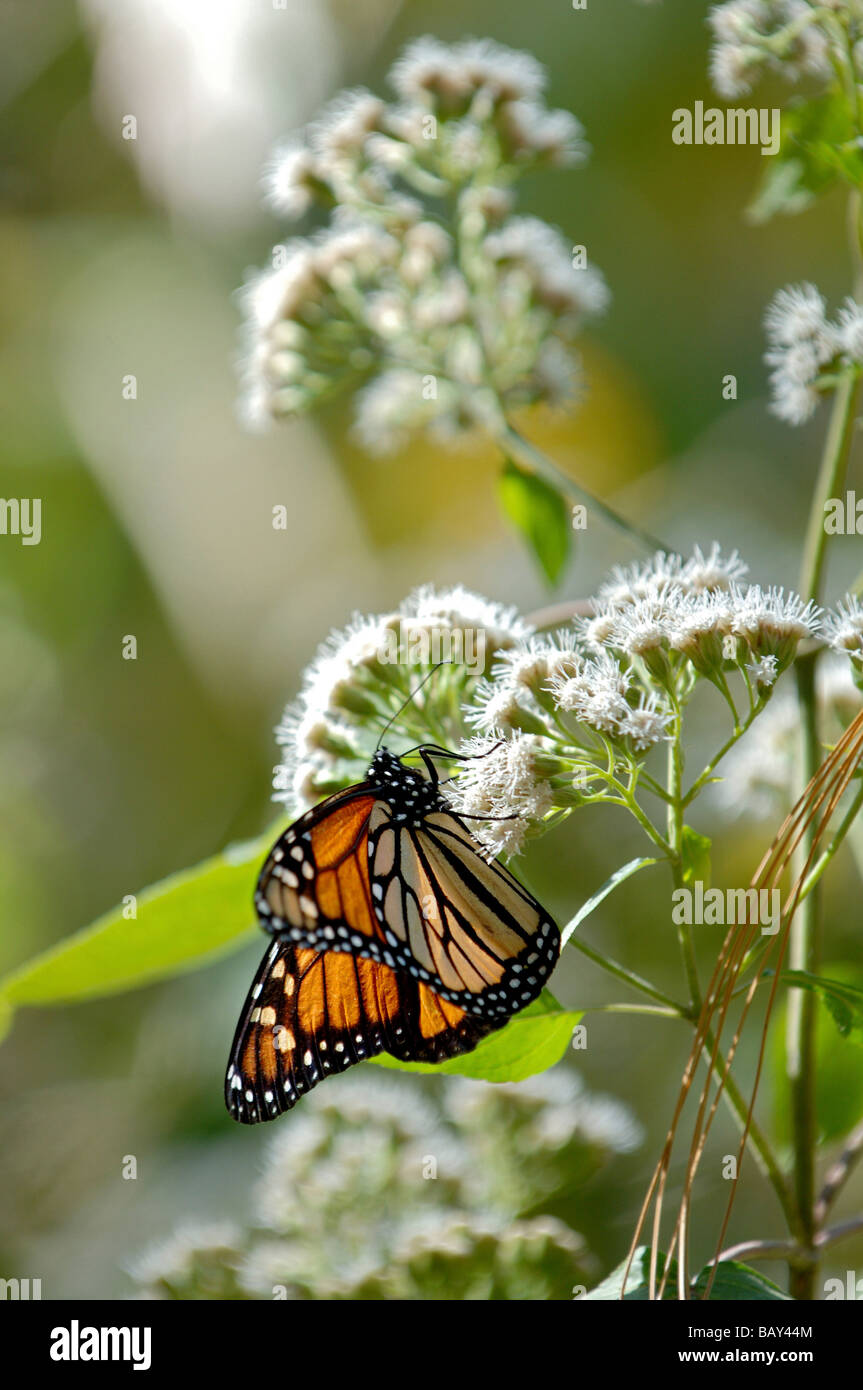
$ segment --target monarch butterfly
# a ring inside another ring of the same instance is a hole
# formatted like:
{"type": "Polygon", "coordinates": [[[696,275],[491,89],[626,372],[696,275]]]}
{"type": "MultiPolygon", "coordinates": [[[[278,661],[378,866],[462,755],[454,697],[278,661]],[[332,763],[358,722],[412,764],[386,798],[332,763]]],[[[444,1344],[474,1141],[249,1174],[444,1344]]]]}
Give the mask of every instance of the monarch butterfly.
{"type": "Polygon", "coordinates": [[[454,756],[430,744],[418,748],[427,776],[384,748],[376,750],[364,781],[332,796],[300,817],[276,842],[261,871],[253,901],[262,926],[275,937],[247,999],[235,1037],[226,1084],[227,1106],[234,1117],[248,1124],[280,1113],[326,1075],[383,1050],[405,1061],[437,1061],[468,1051],[539,995],[559,955],[560,933],[552,918],[501,864],[484,858],[482,847],[443,797],[433,758],[454,756]]]}

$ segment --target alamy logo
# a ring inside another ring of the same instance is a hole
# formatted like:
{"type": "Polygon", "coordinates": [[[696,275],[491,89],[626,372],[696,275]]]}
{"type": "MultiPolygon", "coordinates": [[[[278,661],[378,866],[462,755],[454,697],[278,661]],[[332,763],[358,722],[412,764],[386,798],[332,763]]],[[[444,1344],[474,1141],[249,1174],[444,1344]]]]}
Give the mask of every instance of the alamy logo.
{"type": "Polygon", "coordinates": [[[677,925],[730,925],[741,924],[760,925],[762,935],[775,935],[781,923],[781,893],[779,889],[732,889],[706,888],[702,880],[696,880],[691,887],[682,887],[672,891],[672,921],[677,925]]]}
{"type": "Polygon", "coordinates": [[[50,1357],[56,1361],[132,1361],[134,1370],[148,1370],[151,1365],[151,1328],[146,1328],[80,1326],[78,1320],[72,1320],[69,1327],[56,1326],[51,1333],[50,1357]]]}
{"type": "Polygon", "coordinates": [[[705,108],[703,101],[696,101],[693,110],[678,107],[672,114],[672,141],[679,145],[715,145],[719,144],[740,145],[760,145],[762,155],[776,155],[780,144],[780,108],[705,108]]]}
{"type": "Polygon", "coordinates": [[[21,1279],[15,1278],[0,1278],[0,1299],[16,1301],[41,1300],[41,1278],[32,1279],[28,1278],[21,1279]]]}
{"type": "Polygon", "coordinates": [[[25,545],[39,545],[41,538],[41,499],[17,498],[0,498],[0,535],[15,535],[21,537],[21,543],[25,545]]]}

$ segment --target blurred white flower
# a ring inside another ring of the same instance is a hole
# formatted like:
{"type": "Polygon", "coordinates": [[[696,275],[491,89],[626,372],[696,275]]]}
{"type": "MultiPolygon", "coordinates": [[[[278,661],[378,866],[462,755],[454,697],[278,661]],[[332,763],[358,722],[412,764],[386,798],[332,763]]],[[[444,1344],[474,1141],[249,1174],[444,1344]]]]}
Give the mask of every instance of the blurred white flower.
{"type": "Polygon", "coordinates": [[[770,376],[772,395],[771,410],[780,418],[793,425],[803,424],[815,411],[819,398],[817,380],[822,371],[836,356],[842,346],[840,330],[827,320],[825,299],[813,285],[806,283],[778,291],[765,315],[765,328],[769,346],[764,359],[772,369],[770,376]]]}
{"type": "Polygon", "coordinates": [[[451,45],[425,38],[411,45],[392,72],[402,105],[387,104],[363,88],[344,93],[278,151],[265,176],[270,204],[290,219],[317,209],[330,217],[326,230],[275,249],[273,270],[252,278],[243,295],[246,341],[241,367],[243,420],[254,426],[312,409],[338,391],[355,393],[354,431],[366,450],[393,453],[418,431],[445,445],[466,442],[474,432],[500,434],[506,411],[528,403],[571,404],[581,393],[580,366],[572,345],[585,320],[605,311],[609,292],[598,269],[574,264],[572,247],[562,234],[538,219],[511,216],[515,179],[530,168],[574,164],[587,156],[580,127],[574,116],[542,105],[543,68],[532,58],[484,40],[451,45]]]}
{"type": "Polygon", "coordinates": [[[715,41],[711,56],[711,76],[716,90],[727,99],[746,94],[765,72],[778,72],[791,83],[807,74],[824,79],[831,77],[831,31],[823,25],[823,13],[805,0],[731,0],[711,9],[708,19],[715,41]]]}
{"type": "Polygon", "coordinates": [[[406,102],[416,101],[429,106],[448,110],[464,108],[478,93],[486,94],[495,102],[537,100],[547,85],[542,65],[529,54],[509,49],[489,39],[471,40],[451,45],[428,35],[413,41],[406,48],[391,70],[390,82],[399,97],[406,102]]]}

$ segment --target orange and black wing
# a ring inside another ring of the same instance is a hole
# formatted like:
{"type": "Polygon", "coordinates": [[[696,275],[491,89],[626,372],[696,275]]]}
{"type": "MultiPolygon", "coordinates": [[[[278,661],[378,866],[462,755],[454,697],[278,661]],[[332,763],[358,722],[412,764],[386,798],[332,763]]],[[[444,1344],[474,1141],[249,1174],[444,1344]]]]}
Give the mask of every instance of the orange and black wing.
{"type": "Polygon", "coordinates": [[[327,799],[293,823],[274,845],[259,876],[254,902],[263,929],[299,946],[372,955],[393,967],[395,961],[385,949],[384,932],[374,912],[369,876],[369,825],[377,800],[376,794],[361,785],[327,799]],[[367,949],[374,942],[373,953],[367,949]]]}
{"type": "Polygon", "coordinates": [[[391,958],[397,969],[406,969],[450,1000],[483,1017],[506,1019],[536,998],[546,984],[559,956],[560,934],[557,925],[539,903],[500,862],[485,859],[481,847],[458,816],[444,809],[430,813],[418,826],[398,821],[379,802],[371,814],[369,871],[374,908],[382,921],[391,958]]]}
{"type": "Polygon", "coordinates": [[[299,1097],[327,1077],[384,1051],[403,1061],[436,1063],[473,1050],[481,1039],[501,1024],[471,1016],[411,977],[375,961],[342,952],[320,952],[278,940],[269,947],[245,1003],[232,1046],[225,1084],[226,1105],[233,1118],[246,1125],[268,1120],[293,1107],[299,1097]]]}

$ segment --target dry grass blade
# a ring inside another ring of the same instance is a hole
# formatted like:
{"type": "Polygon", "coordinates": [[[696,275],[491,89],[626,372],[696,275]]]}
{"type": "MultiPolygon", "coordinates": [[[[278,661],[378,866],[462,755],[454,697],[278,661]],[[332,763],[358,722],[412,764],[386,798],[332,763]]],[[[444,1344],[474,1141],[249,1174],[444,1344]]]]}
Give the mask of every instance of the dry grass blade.
{"type": "MultiPolygon", "coordinates": [[[[753,1112],[763,1068],[769,1024],[778,991],[790,927],[803,888],[835,812],[863,757],[863,713],[859,714],[827,757],[778,831],[748,886],[756,891],[778,888],[804,835],[814,826],[810,851],[782,905],[779,928],[762,949],[755,950],[761,928],[749,918],[730,927],[723,942],[705,996],[664,1146],[640,1212],[627,1261],[623,1291],[646,1220],[653,1205],[649,1298],[664,1297],[675,1252],[679,1252],[677,1262],[678,1297],[683,1300],[689,1297],[688,1244],[688,1215],[696,1175],[723,1091],[737,1089],[731,1077],[731,1066],[759,984],[769,965],[773,970],[750,1097],[743,1119],[736,1169],[717,1244],[713,1271],[703,1296],[708,1299],[733,1206],[749,1134],[756,1134],[753,1112]],[[685,1107],[702,1057],[707,1060],[707,1073],[700,1095],[690,1144],[683,1189],[662,1272],[658,1279],[663,1208],[672,1154],[685,1107]],[[758,967],[746,992],[732,1036],[723,1051],[722,1040],[741,973],[755,956],[758,967]]],[[[759,1151],[770,1172],[793,1236],[799,1236],[799,1219],[782,1174],[770,1168],[768,1153],[759,1151]]]]}

